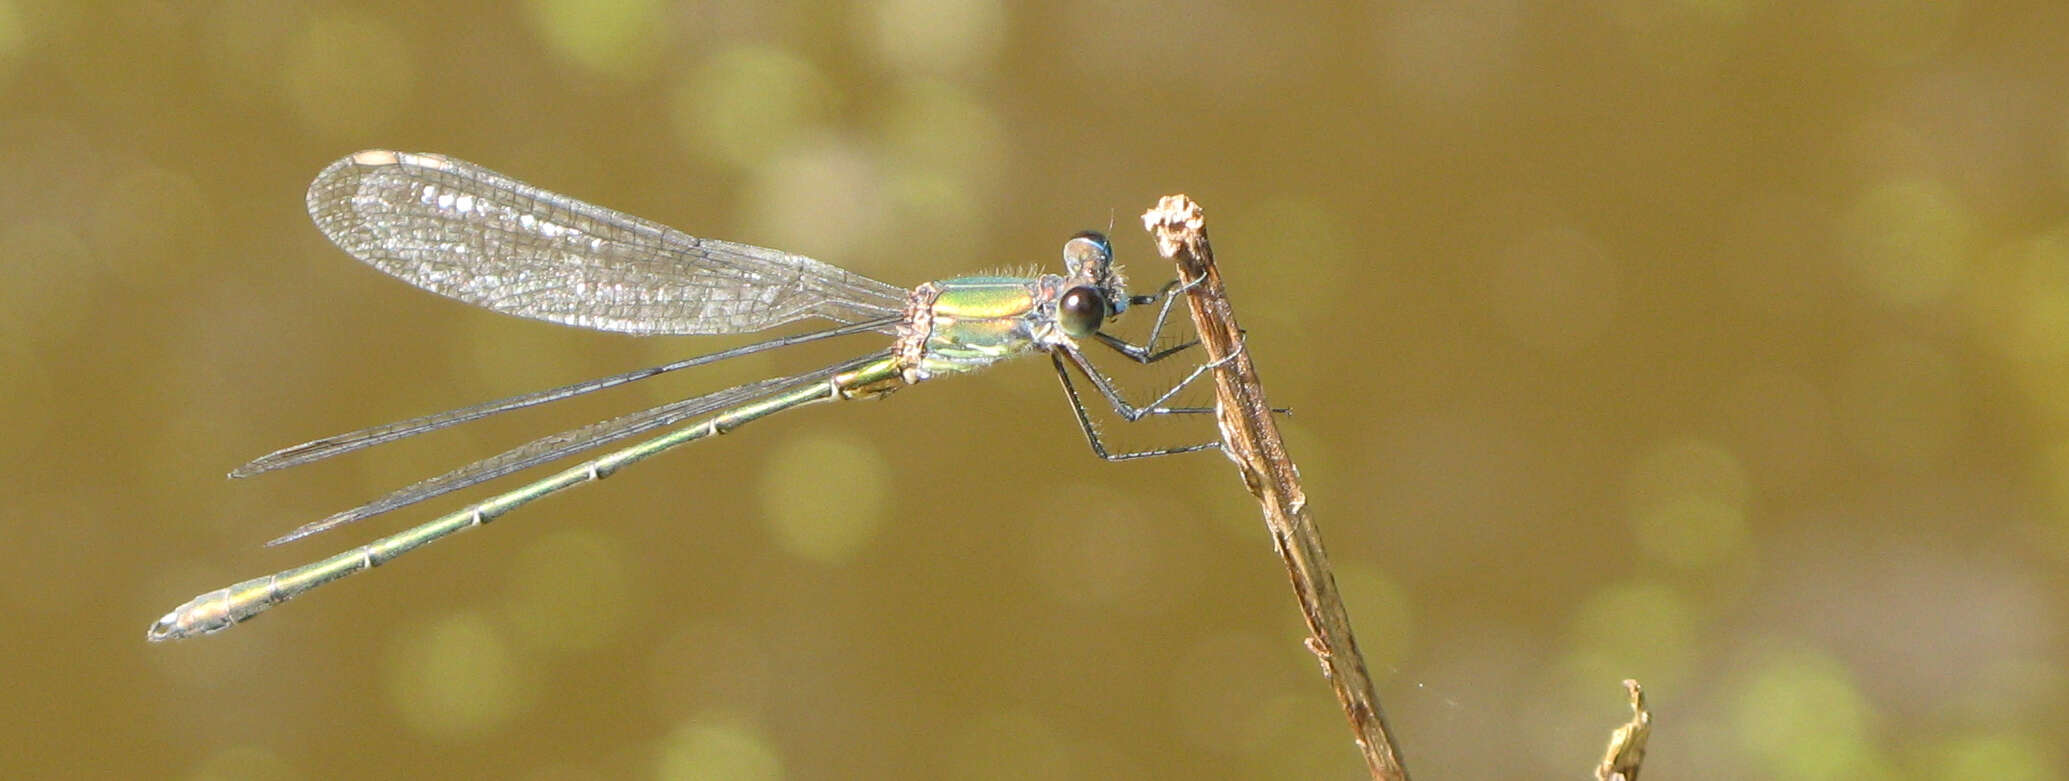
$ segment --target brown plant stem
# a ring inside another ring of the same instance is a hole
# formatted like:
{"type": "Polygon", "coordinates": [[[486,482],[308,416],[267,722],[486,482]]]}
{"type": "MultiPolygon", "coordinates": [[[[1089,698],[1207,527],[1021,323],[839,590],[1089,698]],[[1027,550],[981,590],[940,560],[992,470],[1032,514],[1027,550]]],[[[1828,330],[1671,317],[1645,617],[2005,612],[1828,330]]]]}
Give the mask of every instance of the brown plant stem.
{"type": "Polygon", "coordinates": [[[1349,721],[1373,779],[1404,781],[1408,777],[1385,720],[1334,580],[1318,530],[1309,515],[1297,471],[1287,454],[1249,355],[1241,349],[1243,332],[1237,325],[1210,248],[1200,207],[1183,195],[1166,196],[1144,216],[1144,225],[1155,236],[1160,253],[1177,263],[1181,280],[1186,284],[1190,312],[1210,361],[1219,362],[1213,374],[1217,393],[1216,417],[1222,434],[1222,451],[1237,465],[1251,493],[1259,500],[1276,548],[1285,563],[1309,631],[1306,646],[1317,657],[1349,721]]]}
{"type": "Polygon", "coordinates": [[[1636,781],[1644,758],[1651,725],[1650,714],[1645,705],[1642,688],[1637,680],[1627,679],[1623,681],[1633,714],[1630,721],[1614,730],[1596,772],[1597,781],[1636,781]]]}

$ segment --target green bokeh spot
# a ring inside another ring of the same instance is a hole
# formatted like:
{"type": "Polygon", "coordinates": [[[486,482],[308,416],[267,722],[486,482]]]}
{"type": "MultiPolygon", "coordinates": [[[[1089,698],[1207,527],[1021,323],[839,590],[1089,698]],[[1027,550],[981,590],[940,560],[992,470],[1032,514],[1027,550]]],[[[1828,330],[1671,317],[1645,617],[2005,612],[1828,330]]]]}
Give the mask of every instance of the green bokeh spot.
{"type": "Polygon", "coordinates": [[[1833,658],[1813,651],[1778,652],[1758,662],[1740,688],[1734,708],[1734,726],[1746,748],[1769,765],[1770,778],[1826,780],[1884,778],[1893,774],[1888,761],[1873,746],[1872,735],[1878,716],[1864,695],[1853,685],[1851,671],[1833,658]]]}
{"type": "Polygon", "coordinates": [[[833,91],[812,63],[789,51],[772,47],[747,45],[721,51],[690,73],[670,95],[670,119],[675,132],[699,154],[720,162],[744,168],[756,166],[791,148],[818,128],[832,109],[833,91]]]}
{"type": "Polygon", "coordinates": [[[555,55],[598,75],[619,78],[628,78],[643,73],[652,65],[659,41],[654,33],[662,28],[664,4],[659,0],[530,0],[525,6],[534,31],[555,55]]]}
{"type": "Polygon", "coordinates": [[[740,719],[724,716],[705,715],[686,722],[676,728],[664,741],[661,747],[657,776],[664,781],[775,781],[784,778],[783,763],[776,748],[762,731],[740,719]]]}

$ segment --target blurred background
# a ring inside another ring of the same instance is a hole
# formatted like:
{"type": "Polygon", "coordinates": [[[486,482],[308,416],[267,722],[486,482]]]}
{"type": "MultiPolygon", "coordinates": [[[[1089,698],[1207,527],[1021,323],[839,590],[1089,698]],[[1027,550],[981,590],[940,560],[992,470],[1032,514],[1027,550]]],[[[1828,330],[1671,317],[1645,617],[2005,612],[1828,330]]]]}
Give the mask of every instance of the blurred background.
{"type": "MultiPolygon", "coordinates": [[[[1457,2],[1128,4],[910,0],[788,5],[630,0],[450,4],[0,0],[0,550],[0,607],[8,618],[0,775],[48,778],[1361,778],[1364,771],[1303,634],[1281,564],[1233,468],[1213,454],[1111,465],[1090,457],[1045,361],[1027,360],[863,403],[803,409],[658,459],[207,638],[148,646],[145,626],[191,595],[340,551],[493,492],[480,490],[273,549],[260,543],[302,523],[548,431],[881,347],[869,337],[748,358],[248,481],[223,478],[244,460],[293,442],[732,346],[745,338],[629,338],[500,316],[410,289],[333,249],[306,219],[303,188],[325,164],[367,146],[441,152],[691,232],[801,252],[903,286],[974,271],[1053,269],[1071,232],[1109,227],[1140,289],[1168,279],[1137,218],[1167,192],[1201,201],[1249,346],[1283,421],[1409,768],[1426,778],[1583,778],[1626,711],[1621,678],[1646,683],[1657,722],[1646,778],[2059,779],[2069,773],[2069,583],[2069,8],[2046,2],[1457,2]]],[[[1123,447],[1206,440],[1209,422],[1107,423],[1123,447]]],[[[1184,371],[1104,363],[1140,399],[1184,371]]]]}

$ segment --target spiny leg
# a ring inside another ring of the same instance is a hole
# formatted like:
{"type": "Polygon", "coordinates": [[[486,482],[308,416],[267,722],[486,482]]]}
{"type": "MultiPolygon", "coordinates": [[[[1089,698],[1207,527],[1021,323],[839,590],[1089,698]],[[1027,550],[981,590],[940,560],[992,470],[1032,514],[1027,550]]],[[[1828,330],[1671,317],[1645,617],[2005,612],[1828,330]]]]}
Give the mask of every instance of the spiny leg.
{"type": "Polygon", "coordinates": [[[1074,346],[1062,345],[1055,350],[1080,370],[1109,403],[1116,413],[1128,421],[1133,422],[1149,415],[1166,414],[1199,414],[1213,412],[1213,407],[1163,407],[1165,403],[1207,372],[1226,363],[1242,352],[1244,346],[1240,342],[1235,352],[1214,361],[1195,366],[1189,374],[1151,401],[1142,405],[1133,405],[1123,398],[1111,379],[1095,367],[1074,346]]]}
{"type": "Polygon", "coordinates": [[[1096,332],[1092,335],[1111,349],[1140,363],[1146,364],[1158,361],[1198,344],[1197,338],[1159,351],[1153,349],[1160,336],[1174,302],[1180,297],[1178,295],[1201,283],[1203,276],[1183,285],[1177,280],[1172,280],[1154,294],[1130,297],[1129,304],[1137,306],[1144,306],[1161,301],[1157,318],[1143,344],[1136,345],[1103,332],[1096,332]]]}
{"type": "MultiPolygon", "coordinates": [[[[1094,332],[1092,336],[1114,351],[1145,365],[1159,361],[1199,344],[1197,338],[1162,350],[1153,350],[1152,346],[1158,341],[1170,310],[1181,294],[1204,282],[1203,276],[1181,285],[1180,280],[1171,280],[1155,294],[1130,297],[1130,305],[1146,305],[1162,301],[1156,321],[1142,345],[1136,345],[1102,331],[1094,332]]],[[[1073,353],[1072,358],[1094,381],[1120,412],[1127,406],[1112,389],[1109,382],[1078,354],[1073,353]]],[[[1234,352],[1213,363],[1196,367],[1192,374],[1147,406],[1155,407],[1184,387],[1207,369],[1221,365],[1245,348],[1240,342],[1234,352]]],[[[1206,412],[1206,408],[1179,408],[1167,410],[1154,410],[1152,414],[1187,413],[1206,412]]],[[[1271,411],[1277,414],[1290,414],[1290,408],[1275,408],[1271,411]]],[[[1248,337],[1245,331],[1238,338],[1248,337]]]]}
{"type": "MultiPolygon", "coordinates": [[[[1065,364],[1066,358],[1084,372],[1122,419],[1132,422],[1151,415],[1212,412],[1212,407],[1166,407],[1162,405],[1201,375],[1233,358],[1236,353],[1197,367],[1184,379],[1146,405],[1137,407],[1123,399],[1107,377],[1085,360],[1081,353],[1068,346],[1062,346],[1052,353],[1052,361],[1066,390],[1067,398],[1080,425],[1096,455],[1107,461],[1118,461],[1190,452],[1220,447],[1221,442],[1217,441],[1145,451],[1115,454],[1107,450],[1084,405],[1065,364]]],[[[1237,353],[1243,348],[1239,343],[1237,353]]]]}
{"type": "MultiPolygon", "coordinates": [[[[1052,353],[1052,360],[1065,389],[1068,402],[1091,448],[1098,457],[1106,461],[1113,462],[1168,455],[1218,448],[1221,444],[1218,440],[1184,446],[1123,453],[1111,453],[1106,449],[1096,427],[1090,418],[1083,404],[1079,393],[1070,377],[1062,357],[1052,353]]],[[[1184,411],[1205,411],[1195,409],[1184,411]]]]}

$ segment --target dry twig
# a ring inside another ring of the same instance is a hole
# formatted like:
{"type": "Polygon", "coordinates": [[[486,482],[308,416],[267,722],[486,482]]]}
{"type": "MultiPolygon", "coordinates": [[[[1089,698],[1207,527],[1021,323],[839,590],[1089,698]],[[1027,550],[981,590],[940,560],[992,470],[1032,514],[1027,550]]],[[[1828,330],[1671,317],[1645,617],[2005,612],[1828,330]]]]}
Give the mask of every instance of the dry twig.
{"type": "Polygon", "coordinates": [[[1597,781],[1637,781],[1650,731],[1650,714],[1645,706],[1642,688],[1637,680],[1627,679],[1622,683],[1627,690],[1633,715],[1630,721],[1613,731],[1604,756],[1596,771],[1597,781]]]}
{"type": "Polygon", "coordinates": [[[1242,338],[1213,259],[1200,208],[1183,195],[1168,196],[1144,216],[1145,227],[1155,236],[1160,252],[1177,263],[1181,279],[1188,285],[1188,304],[1209,360],[1219,363],[1214,375],[1217,392],[1217,415],[1225,454],[1236,463],[1251,493],[1259,500],[1276,547],[1287,568],[1309,630],[1306,646],[1316,655],[1352,727],[1373,778],[1403,781],[1408,778],[1385,720],[1343,606],[1318,532],[1309,515],[1297,471],[1288,457],[1248,353],[1240,349],[1242,338]]]}

